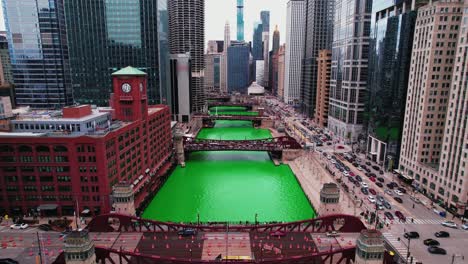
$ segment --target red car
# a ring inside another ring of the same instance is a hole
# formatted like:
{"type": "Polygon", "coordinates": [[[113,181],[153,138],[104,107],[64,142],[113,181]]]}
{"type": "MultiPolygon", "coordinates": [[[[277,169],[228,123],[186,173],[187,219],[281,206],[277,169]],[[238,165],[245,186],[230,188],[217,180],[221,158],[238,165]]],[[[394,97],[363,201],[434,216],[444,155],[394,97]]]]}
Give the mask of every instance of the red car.
{"type": "Polygon", "coordinates": [[[354,173],[350,171],[348,174],[350,175],[348,176],[354,177],[356,175],[354,173]]]}
{"type": "Polygon", "coordinates": [[[370,177],[369,179],[371,180],[369,181],[376,182],[376,178],[374,177],[370,177]]]}
{"type": "Polygon", "coordinates": [[[401,221],[406,222],[406,217],[399,211],[395,211],[395,216],[397,216],[401,221]]]}
{"type": "Polygon", "coordinates": [[[344,149],[344,147],[340,145],[339,146],[338,144],[337,149],[344,149]]]}
{"type": "Polygon", "coordinates": [[[369,191],[372,195],[376,195],[376,191],[374,189],[370,188],[369,187],[369,191]]]}

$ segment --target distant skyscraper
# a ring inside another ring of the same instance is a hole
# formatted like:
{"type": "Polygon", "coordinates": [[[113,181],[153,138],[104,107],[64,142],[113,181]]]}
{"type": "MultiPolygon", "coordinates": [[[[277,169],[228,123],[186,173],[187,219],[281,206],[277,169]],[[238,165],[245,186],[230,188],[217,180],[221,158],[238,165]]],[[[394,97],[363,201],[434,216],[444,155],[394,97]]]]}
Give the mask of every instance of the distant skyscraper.
{"type": "Polygon", "coordinates": [[[278,58],[278,74],[277,91],[277,95],[279,99],[285,101],[283,100],[284,94],[285,72],[285,52],[286,48],[284,44],[280,46],[280,47],[277,54],[278,58]]]}
{"type": "Polygon", "coordinates": [[[278,29],[278,27],[276,24],[275,29],[275,30],[273,34],[273,40],[272,49],[273,53],[276,53],[278,51],[280,44],[280,33],[278,29]]]}
{"type": "Polygon", "coordinates": [[[190,69],[190,57],[189,53],[184,54],[170,54],[170,63],[171,93],[171,97],[173,100],[171,104],[171,108],[172,120],[182,122],[189,122],[191,118],[192,108],[192,102],[190,94],[191,90],[190,69]]]}
{"type": "Polygon", "coordinates": [[[11,62],[9,54],[8,46],[8,42],[6,36],[0,35],[0,85],[9,84],[13,84],[13,79],[11,62]]]}
{"type": "Polygon", "coordinates": [[[412,7],[412,0],[404,0],[396,4],[392,1],[373,1],[371,35],[369,57],[368,99],[366,101],[366,119],[368,138],[367,150],[369,156],[379,163],[383,163],[391,170],[397,164],[399,157],[407,90],[414,31],[417,12],[412,7]],[[393,10],[398,10],[397,14],[393,10]]]}
{"type": "Polygon", "coordinates": [[[225,41],[219,40],[209,40],[208,42],[207,49],[207,53],[221,53],[223,52],[224,42],[225,41]]]}
{"type": "Polygon", "coordinates": [[[171,54],[179,54],[190,53],[191,71],[191,92],[192,112],[200,112],[204,110],[205,101],[203,71],[204,73],[204,10],[205,0],[169,0],[168,3],[170,33],[169,38],[171,54]]]}
{"type": "Polygon", "coordinates": [[[304,54],[305,26],[306,4],[306,0],[292,0],[287,3],[286,33],[285,64],[284,88],[283,93],[284,102],[291,105],[296,105],[300,102],[301,94],[301,80],[302,62],[304,54]]]}
{"type": "Polygon", "coordinates": [[[263,26],[260,22],[256,22],[254,26],[254,30],[252,48],[252,55],[254,60],[263,60],[263,42],[262,38],[263,30],[263,26]]]}
{"type": "Polygon", "coordinates": [[[221,63],[221,70],[220,87],[220,91],[223,93],[227,93],[228,90],[227,87],[228,72],[227,65],[227,52],[228,48],[231,44],[230,33],[230,27],[229,22],[226,22],[225,26],[224,35],[224,42],[222,58],[221,63]]]}
{"type": "Polygon", "coordinates": [[[467,94],[468,70],[467,66],[468,50],[468,43],[465,38],[468,30],[468,0],[464,1],[429,1],[432,3],[418,9],[411,60],[399,166],[399,171],[403,177],[412,180],[412,185],[430,198],[443,204],[450,209],[461,215],[468,216],[466,205],[468,192],[468,181],[465,174],[468,170],[467,139],[468,135],[466,110],[468,106],[467,94]]]}
{"type": "MultiPolygon", "coordinates": [[[[304,56],[302,64],[301,92],[302,112],[309,117],[313,117],[315,108],[316,98],[317,72],[317,59],[319,55],[319,51],[325,49],[331,50],[333,37],[333,21],[335,4],[335,0],[307,0],[306,11],[306,22],[304,56]]],[[[355,0],[359,2],[364,0],[355,0]]]]}
{"type": "Polygon", "coordinates": [[[255,82],[259,85],[263,86],[264,80],[264,74],[263,76],[264,70],[263,72],[264,62],[261,60],[257,60],[256,63],[256,70],[255,82]]]}
{"type": "MultiPolygon", "coordinates": [[[[218,45],[215,45],[216,48],[210,47],[210,43],[212,45],[217,43],[217,41],[208,41],[208,47],[207,52],[205,55],[205,66],[204,79],[205,91],[216,92],[220,92],[221,72],[221,64],[223,53],[218,51],[218,45]]],[[[221,45],[221,50],[223,48],[221,45]]]]}
{"type": "Polygon", "coordinates": [[[28,105],[34,108],[42,108],[59,107],[73,103],[68,54],[68,46],[64,13],[63,0],[3,0],[3,9],[11,62],[16,95],[18,105],[28,105]]]}
{"type": "Polygon", "coordinates": [[[240,92],[245,94],[250,83],[250,70],[249,66],[250,48],[248,44],[244,43],[233,43],[228,49],[228,92],[240,92]]]}
{"type": "Polygon", "coordinates": [[[262,36],[263,46],[263,50],[264,70],[264,81],[263,86],[265,87],[269,87],[268,79],[269,73],[269,69],[270,65],[269,64],[270,60],[269,53],[269,39],[270,39],[269,35],[270,13],[269,11],[261,11],[261,15],[260,13],[262,23],[263,31],[262,36]]]}
{"type": "Polygon", "coordinates": [[[319,50],[319,56],[317,60],[318,64],[317,83],[317,91],[315,108],[315,114],[314,119],[317,124],[321,127],[327,127],[328,117],[329,88],[330,88],[331,62],[331,50],[319,50]]]}
{"type": "Polygon", "coordinates": [[[335,135],[348,142],[354,142],[366,139],[366,134],[363,130],[364,116],[364,108],[366,97],[366,93],[368,73],[369,40],[371,20],[372,1],[364,0],[357,0],[353,1],[343,0],[336,0],[335,18],[332,57],[332,72],[330,88],[330,97],[328,127],[335,135]],[[357,30],[347,30],[354,27],[357,30]]]}
{"type": "Polygon", "coordinates": [[[244,41],[244,20],[243,15],[244,1],[242,0],[237,0],[237,40],[240,41],[244,41]]]}
{"type": "Polygon", "coordinates": [[[148,100],[150,104],[161,103],[161,96],[167,97],[169,88],[168,77],[169,70],[168,24],[167,7],[164,1],[143,0],[139,1],[107,1],[82,0],[78,1],[64,1],[69,44],[70,64],[75,102],[86,104],[94,104],[102,106],[108,105],[109,97],[112,87],[112,81],[108,76],[113,72],[119,69],[130,65],[143,71],[148,74],[148,100]],[[123,19],[123,13],[127,17],[133,19],[123,19]]]}

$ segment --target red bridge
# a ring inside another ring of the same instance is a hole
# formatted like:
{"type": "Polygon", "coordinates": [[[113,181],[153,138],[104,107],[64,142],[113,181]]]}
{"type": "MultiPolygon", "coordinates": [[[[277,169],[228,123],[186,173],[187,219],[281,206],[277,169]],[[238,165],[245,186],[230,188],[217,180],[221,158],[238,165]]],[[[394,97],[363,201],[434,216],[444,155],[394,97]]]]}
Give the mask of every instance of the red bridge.
{"type": "MultiPolygon", "coordinates": [[[[365,229],[364,225],[357,217],[346,215],[335,215],[288,223],[239,225],[232,225],[225,223],[195,224],[191,225],[162,222],[115,214],[99,215],[93,219],[87,227],[90,232],[90,238],[94,240],[96,256],[98,263],[205,263],[217,262],[221,260],[228,262],[253,263],[269,263],[273,264],[288,263],[300,264],[311,263],[350,263],[354,260],[355,250],[355,242],[361,230],[365,229]],[[193,236],[179,236],[178,232],[189,228],[197,231],[193,236]],[[339,237],[328,237],[325,233],[331,231],[339,231],[339,237]]],[[[64,263],[64,257],[62,253],[57,259],[55,263],[64,263]]]]}
{"type": "Polygon", "coordinates": [[[250,109],[255,105],[253,103],[239,102],[209,102],[207,103],[209,108],[211,107],[222,106],[233,106],[246,107],[250,109]]]}
{"type": "Polygon", "coordinates": [[[218,140],[200,139],[196,139],[189,137],[184,137],[184,149],[186,152],[201,151],[257,151],[280,152],[287,149],[302,149],[302,146],[293,138],[288,136],[279,137],[266,139],[254,140],[218,140]]]}

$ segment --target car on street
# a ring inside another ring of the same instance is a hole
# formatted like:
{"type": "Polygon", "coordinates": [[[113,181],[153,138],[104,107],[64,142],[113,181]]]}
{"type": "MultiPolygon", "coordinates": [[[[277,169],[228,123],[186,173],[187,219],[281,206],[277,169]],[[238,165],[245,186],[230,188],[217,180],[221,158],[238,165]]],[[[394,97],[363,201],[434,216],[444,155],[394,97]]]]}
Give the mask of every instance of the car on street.
{"type": "Polygon", "coordinates": [[[380,167],[375,165],[373,165],[372,168],[377,171],[381,170],[380,169],[380,167]]]}
{"type": "Polygon", "coordinates": [[[383,188],[383,184],[380,182],[376,182],[376,185],[381,188],[383,188]]]}
{"type": "Polygon", "coordinates": [[[38,229],[44,231],[48,231],[52,230],[52,226],[48,224],[42,224],[38,226],[38,229]]]}
{"type": "Polygon", "coordinates": [[[408,238],[411,239],[418,239],[420,236],[418,232],[412,231],[410,232],[408,232],[404,233],[404,237],[408,239],[408,238]]]}
{"type": "Polygon", "coordinates": [[[368,199],[371,203],[375,203],[376,202],[375,198],[371,195],[370,196],[369,194],[368,199]]]}
{"type": "Polygon", "coordinates": [[[0,264],[19,264],[19,262],[13,259],[9,258],[0,258],[0,264]]]}
{"type": "Polygon", "coordinates": [[[403,214],[403,213],[399,211],[395,211],[395,216],[403,222],[406,222],[406,218],[403,214]]]}
{"type": "Polygon", "coordinates": [[[362,182],[362,179],[359,175],[355,177],[357,181],[362,182]]]}
{"type": "Polygon", "coordinates": [[[389,189],[385,189],[384,192],[390,195],[392,195],[392,191],[389,189]]]}
{"type": "Polygon", "coordinates": [[[357,175],[351,171],[350,170],[349,175],[353,177],[357,175]]]}
{"type": "Polygon", "coordinates": [[[271,231],[270,236],[277,237],[282,237],[286,236],[286,233],[282,231],[278,230],[273,232],[272,233],[271,231]]]}
{"type": "Polygon", "coordinates": [[[376,195],[377,193],[374,189],[370,188],[369,187],[369,191],[368,189],[369,193],[371,193],[372,195],[376,195]]]}
{"type": "Polygon", "coordinates": [[[361,186],[365,188],[368,188],[369,187],[367,183],[365,182],[361,182],[361,186]]]}
{"type": "Polygon", "coordinates": [[[368,177],[376,177],[378,176],[374,173],[370,173],[370,176],[368,177]]]}
{"type": "Polygon", "coordinates": [[[377,180],[382,183],[385,182],[384,178],[380,177],[378,177],[377,180]]]}
{"type": "Polygon", "coordinates": [[[455,228],[455,229],[457,228],[457,224],[452,221],[446,221],[442,223],[441,224],[446,227],[455,228]]]}
{"type": "Polygon", "coordinates": [[[364,195],[368,195],[369,193],[368,189],[363,187],[362,186],[361,191],[364,195]]]}
{"type": "Polygon", "coordinates": [[[432,254],[446,255],[447,253],[445,249],[435,246],[430,246],[429,248],[428,246],[428,251],[432,254]]]}
{"type": "Polygon", "coordinates": [[[437,238],[438,237],[445,238],[450,237],[450,233],[445,231],[439,231],[434,234],[437,238]]]}
{"type": "Polygon", "coordinates": [[[423,241],[424,245],[429,246],[439,246],[440,244],[437,240],[429,238],[430,239],[426,239],[423,241]]]}
{"type": "Polygon", "coordinates": [[[370,177],[369,180],[373,182],[376,182],[376,178],[374,177],[370,177]]]}
{"type": "Polygon", "coordinates": [[[390,184],[385,185],[388,187],[386,188],[392,189],[395,187],[393,185],[389,183],[390,184]]]}
{"type": "Polygon", "coordinates": [[[339,145],[338,144],[337,149],[343,149],[345,148],[341,145],[339,145]]]}
{"type": "Polygon", "coordinates": [[[379,172],[380,175],[383,175],[384,173],[383,169],[382,171],[381,169],[379,172]]]}
{"type": "Polygon", "coordinates": [[[403,200],[402,199],[398,197],[394,197],[394,200],[398,202],[399,203],[403,203],[403,200]]]}
{"type": "Polygon", "coordinates": [[[394,218],[394,217],[392,213],[387,211],[387,212],[384,213],[385,217],[390,220],[393,220],[394,218]]]}
{"type": "Polygon", "coordinates": [[[327,232],[326,235],[328,237],[336,237],[341,236],[339,235],[341,234],[336,231],[329,231],[331,232],[327,232]]]}
{"type": "Polygon", "coordinates": [[[383,203],[384,207],[390,210],[391,208],[392,210],[392,208],[389,202],[387,201],[383,201],[383,203]]]}
{"type": "Polygon", "coordinates": [[[21,230],[19,229],[24,229],[28,228],[29,225],[24,223],[16,223],[18,224],[14,224],[10,226],[10,229],[21,230]]]}
{"type": "Polygon", "coordinates": [[[377,195],[376,198],[378,201],[383,202],[385,201],[385,198],[383,196],[379,195],[377,195]]]}
{"type": "Polygon", "coordinates": [[[371,164],[372,163],[368,161],[364,163],[367,165],[370,166],[371,164]]]}
{"type": "Polygon", "coordinates": [[[462,227],[461,228],[464,230],[468,230],[468,224],[464,224],[460,226],[462,227]]]}
{"type": "Polygon", "coordinates": [[[402,192],[397,189],[398,190],[394,190],[394,193],[400,196],[404,195],[403,194],[402,192]]]}
{"type": "Polygon", "coordinates": [[[357,181],[355,181],[354,184],[356,187],[361,187],[360,183],[357,181]]]}
{"type": "Polygon", "coordinates": [[[178,235],[183,236],[189,236],[196,235],[196,233],[197,233],[195,229],[189,228],[188,228],[178,231],[178,235]]]}
{"type": "Polygon", "coordinates": [[[403,187],[398,187],[398,190],[403,193],[407,193],[406,189],[402,188],[403,187]]]}

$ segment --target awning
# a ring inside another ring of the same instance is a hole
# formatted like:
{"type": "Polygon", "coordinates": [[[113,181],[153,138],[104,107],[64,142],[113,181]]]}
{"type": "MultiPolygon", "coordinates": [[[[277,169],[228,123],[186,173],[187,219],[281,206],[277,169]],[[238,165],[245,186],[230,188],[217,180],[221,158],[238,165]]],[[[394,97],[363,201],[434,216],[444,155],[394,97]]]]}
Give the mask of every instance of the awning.
{"type": "Polygon", "coordinates": [[[144,176],[142,175],[141,174],[138,178],[138,180],[142,181],[140,180],[142,180],[144,176]]]}
{"type": "Polygon", "coordinates": [[[42,211],[49,210],[53,210],[57,209],[58,205],[56,204],[42,204],[37,207],[37,210],[42,211]]]}
{"type": "Polygon", "coordinates": [[[89,209],[85,209],[80,213],[85,214],[87,214],[91,211],[89,209]]]}
{"type": "Polygon", "coordinates": [[[137,181],[136,179],[133,183],[133,185],[137,185],[139,182],[138,178],[137,181]]]}
{"type": "Polygon", "coordinates": [[[151,171],[150,170],[148,167],[145,171],[146,175],[147,174],[151,171]]]}

